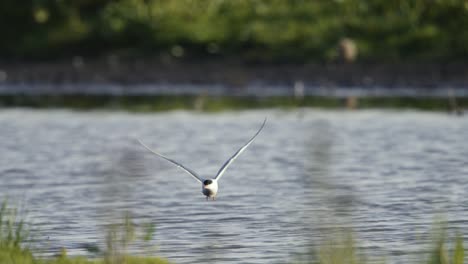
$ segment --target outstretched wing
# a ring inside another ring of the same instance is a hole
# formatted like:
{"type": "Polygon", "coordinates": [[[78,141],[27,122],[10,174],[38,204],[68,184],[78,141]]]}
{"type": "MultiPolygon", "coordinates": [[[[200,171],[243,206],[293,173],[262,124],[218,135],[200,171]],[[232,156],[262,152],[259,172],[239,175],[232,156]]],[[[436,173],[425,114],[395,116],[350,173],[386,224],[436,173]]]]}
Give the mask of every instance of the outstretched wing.
{"type": "Polygon", "coordinates": [[[252,138],[244,145],[230,158],[225,162],[218,172],[215,178],[217,180],[219,180],[222,176],[226,170],[229,165],[249,146],[260,132],[263,128],[267,120],[267,118],[266,117],[263,123],[260,128],[252,138]]]}
{"type": "Polygon", "coordinates": [[[174,164],[189,174],[197,180],[197,181],[201,183],[204,181],[198,175],[197,173],[196,173],[192,170],[173,160],[169,158],[168,158],[161,154],[151,149],[138,139],[138,142],[144,147],[152,153],[174,164]]]}

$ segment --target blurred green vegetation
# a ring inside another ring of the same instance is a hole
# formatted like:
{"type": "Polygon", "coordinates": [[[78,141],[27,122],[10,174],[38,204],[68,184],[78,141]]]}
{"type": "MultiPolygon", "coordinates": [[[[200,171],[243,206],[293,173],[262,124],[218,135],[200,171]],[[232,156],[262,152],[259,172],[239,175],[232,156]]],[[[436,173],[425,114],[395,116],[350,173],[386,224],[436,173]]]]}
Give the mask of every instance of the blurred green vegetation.
{"type": "MultiPolygon", "coordinates": [[[[28,240],[30,240],[29,232],[25,227],[25,222],[22,216],[18,216],[17,208],[9,207],[6,200],[1,204],[0,211],[0,263],[5,264],[170,264],[167,260],[155,257],[141,256],[131,256],[128,252],[128,247],[136,238],[137,230],[129,214],[124,215],[122,223],[111,224],[107,230],[106,243],[106,248],[101,258],[88,259],[84,257],[68,257],[66,249],[62,248],[61,252],[52,258],[39,258],[34,256],[28,246],[28,240]]],[[[143,234],[146,236],[152,236],[153,229],[149,231],[145,230],[143,234]]]]}
{"type": "MultiPolygon", "coordinates": [[[[145,256],[133,256],[129,254],[128,247],[137,237],[138,232],[137,227],[133,222],[130,214],[126,212],[121,222],[108,225],[106,240],[106,247],[101,258],[71,257],[67,256],[67,251],[64,247],[56,256],[48,258],[35,257],[29,247],[33,242],[30,238],[24,219],[18,215],[17,209],[10,207],[5,200],[0,206],[0,263],[5,264],[170,264],[167,260],[155,257],[145,256]]],[[[329,233],[318,246],[310,248],[309,252],[296,259],[293,263],[328,264],[350,264],[385,263],[385,256],[377,256],[382,259],[377,260],[370,258],[365,251],[359,248],[359,241],[354,238],[353,230],[345,229],[329,233]]],[[[439,223],[432,229],[432,244],[425,254],[418,253],[417,263],[438,264],[464,264],[465,252],[462,235],[458,234],[454,237],[448,234],[446,224],[439,223]]],[[[141,229],[142,239],[147,242],[154,234],[154,226],[148,225],[141,229]]]]}
{"type": "MultiPolygon", "coordinates": [[[[326,236],[325,240],[321,242],[320,246],[311,249],[311,251],[302,258],[298,259],[296,263],[319,264],[360,264],[373,263],[386,264],[385,256],[369,256],[367,252],[359,248],[359,241],[355,239],[353,232],[350,230],[342,230],[333,235],[326,236]]],[[[452,238],[447,232],[447,227],[440,223],[433,226],[432,235],[432,243],[425,254],[420,254],[416,257],[417,261],[406,261],[406,263],[449,264],[463,264],[465,253],[462,236],[459,234],[452,238]]]]}
{"type": "MultiPolygon", "coordinates": [[[[315,96],[307,96],[300,98],[290,96],[250,97],[191,95],[158,95],[122,96],[100,95],[0,95],[0,107],[63,108],[82,110],[104,109],[109,110],[124,110],[134,112],[150,112],[176,110],[191,110],[209,112],[216,112],[230,110],[259,109],[273,108],[294,109],[305,107],[310,107],[330,109],[415,109],[430,111],[444,111],[451,112],[455,111],[448,98],[424,97],[354,97],[346,98],[315,96]]],[[[468,97],[457,98],[457,106],[460,111],[468,108],[468,97]]]]}
{"type": "Polygon", "coordinates": [[[350,0],[233,0],[76,0],[72,1],[56,0],[1,0],[0,5],[0,59],[52,59],[67,56],[94,56],[112,54],[135,56],[166,55],[187,59],[217,57],[223,57],[262,62],[306,62],[313,61],[324,62],[337,60],[337,45],[344,38],[350,38],[357,44],[360,61],[437,61],[465,61],[468,57],[468,3],[464,0],[395,0],[391,1],[379,0],[372,1],[350,0]]]}

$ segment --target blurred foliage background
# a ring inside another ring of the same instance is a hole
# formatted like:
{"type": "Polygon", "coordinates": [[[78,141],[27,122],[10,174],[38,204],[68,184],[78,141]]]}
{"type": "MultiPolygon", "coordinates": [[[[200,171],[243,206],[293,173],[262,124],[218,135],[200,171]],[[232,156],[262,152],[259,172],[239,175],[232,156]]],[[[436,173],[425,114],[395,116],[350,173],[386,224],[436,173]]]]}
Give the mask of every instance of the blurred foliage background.
{"type": "Polygon", "coordinates": [[[375,0],[371,1],[353,0],[129,0],[1,0],[0,5],[0,58],[4,60],[15,60],[52,59],[68,56],[98,56],[112,53],[127,56],[159,56],[163,54],[188,59],[223,57],[262,62],[325,62],[337,60],[338,54],[337,45],[345,38],[353,41],[359,51],[359,61],[370,61],[397,62],[401,61],[432,62],[461,61],[468,59],[468,0],[375,0]]]}

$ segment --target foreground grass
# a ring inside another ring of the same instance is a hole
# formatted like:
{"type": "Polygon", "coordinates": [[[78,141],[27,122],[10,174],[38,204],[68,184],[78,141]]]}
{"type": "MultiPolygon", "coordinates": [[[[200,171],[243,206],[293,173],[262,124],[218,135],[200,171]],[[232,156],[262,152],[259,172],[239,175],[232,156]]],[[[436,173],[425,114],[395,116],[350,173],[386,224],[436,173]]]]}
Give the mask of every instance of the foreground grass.
{"type": "Polygon", "coordinates": [[[169,262],[165,260],[159,258],[153,257],[145,257],[131,256],[127,255],[123,257],[117,261],[110,261],[106,259],[97,259],[91,260],[84,257],[68,257],[65,255],[54,258],[48,259],[40,259],[36,258],[32,255],[30,251],[26,250],[0,249],[0,263],[5,264],[15,263],[20,264],[168,264],[169,262]]]}
{"type": "MultiPolygon", "coordinates": [[[[128,254],[127,248],[136,238],[136,230],[129,214],[125,215],[121,223],[109,225],[106,237],[106,247],[101,258],[90,259],[85,257],[68,257],[66,249],[62,249],[58,256],[51,258],[36,258],[27,246],[28,234],[23,220],[17,216],[17,211],[8,207],[5,201],[0,208],[0,264],[170,264],[167,260],[155,257],[143,256],[133,256],[128,254]]],[[[311,248],[310,253],[292,263],[317,264],[352,264],[385,263],[385,259],[377,260],[372,260],[358,247],[358,243],[354,238],[351,231],[339,231],[336,236],[331,236],[323,241],[321,245],[316,248],[311,248]]],[[[465,251],[462,237],[458,234],[451,244],[445,227],[440,225],[433,233],[433,243],[427,255],[421,254],[417,263],[438,264],[464,264],[465,251]]],[[[155,228],[148,228],[142,239],[149,241],[155,228]]]]}
{"type": "MultiPolygon", "coordinates": [[[[300,98],[289,96],[255,97],[211,96],[191,96],[187,95],[169,96],[165,95],[143,96],[121,96],[99,95],[39,95],[35,96],[23,95],[0,95],[0,107],[21,107],[44,108],[67,108],[85,110],[99,109],[122,110],[141,112],[147,112],[177,110],[195,110],[211,112],[230,110],[269,108],[287,108],[310,107],[338,109],[343,108],[353,108],[361,109],[378,108],[401,109],[415,109],[435,111],[452,111],[453,107],[451,102],[446,98],[422,97],[379,97],[347,98],[312,96],[307,96],[300,98]]],[[[461,109],[468,108],[468,98],[458,98],[456,104],[461,109]]]]}
{"type": "MultiPolygon", "coordinates": [[[[122,223],[113,224],[108,227],[106,239],[106,248],[103,253],[101,258],[94,259],[90,259],[83,257],[68,257],[65,249],[62,250],[58,256],[51,258],[41,258],[35,257],[27,245],[29,237],[28,231],[25,228],[25,221],[19,217],[16,209],[8,207],[6,201],[0,206],[0,264],[170,264],[167,260],[155,257],[141,256],[132,256],[127,253],[127,247],[135,240],[136,234],[136,230],[129,214],[124,216],[122,223]]],[[[146,232],[145,237],[151,237],[151,232],[146,232]]]]}
{"type": "MultiPolygon", "coordinates": [[[[362,264],[377,263],[382,264],[386,263],[384,255],[377,258],[371,258],[364,252],[358,248],[359,243],[355,239],[351,231],[341,231],[337,236],[326,238],[318,248],[313,248],[306,257],[297,261],[297,263],[316,264],[362,264]]],[[[463,243],[463,239],[460,235],[456,235],[454,243],[449,243],[445,227],[437,226],[433,231],[433,243],[430,247],[427,254],[421,254],[418,258],[419,260],[415,263],[440,264],[464,264],[465,251],[463,243]]],[[[413,263],[410,260],[405,263],[413,263]]]]}

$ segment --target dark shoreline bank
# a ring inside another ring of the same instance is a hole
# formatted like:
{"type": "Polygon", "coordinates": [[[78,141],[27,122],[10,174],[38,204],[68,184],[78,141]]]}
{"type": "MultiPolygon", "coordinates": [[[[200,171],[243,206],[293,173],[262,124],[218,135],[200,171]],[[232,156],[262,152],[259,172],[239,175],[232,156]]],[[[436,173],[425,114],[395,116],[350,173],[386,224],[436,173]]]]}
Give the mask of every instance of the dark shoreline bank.
{"type": "Polygon", "coordinates": [[[133,111],[161,111],[181,109],[190,110],[213,111],[280,107],[284,108],[307,107],[332,108],[406,108],[441,111],[458,111],[468,108],[468,64],[309,64],[305,65],[291,64],[246,64],[233,61],[183,62],[172,59],[162,60],[150,60],[138,59],[124,60],[112,56],[105,59],[89,61],[79,57],[66,61],[54,62],[0,63],[0,107],[68,108],[84,110],[91,109],[119,109],[133,111]]]}
{"type": "Polygon", "coordinates": [[[53,85],[85,83],[126,85],[156,83],[183,84],[220,84],[234,88],[244,87],[256,83],[271,85],[291,85],[297,82],[303,82],[309,85],[325,87],[384,87],[388,88],[401,87],[435,88],[446,87],[468,87],[468,63],[449,63],[445,64],[429,63],[398,63],[394,64],[384,63],[328,64],[250,64],[233,61],[179,61],[172,58],[165,59],[121,59],[115,56],[110,56],[104,59],[87,60],[81,57],[75,57],[71,59],[51,62],[0,62],[0,84],[42,84],[53,85]]]}

